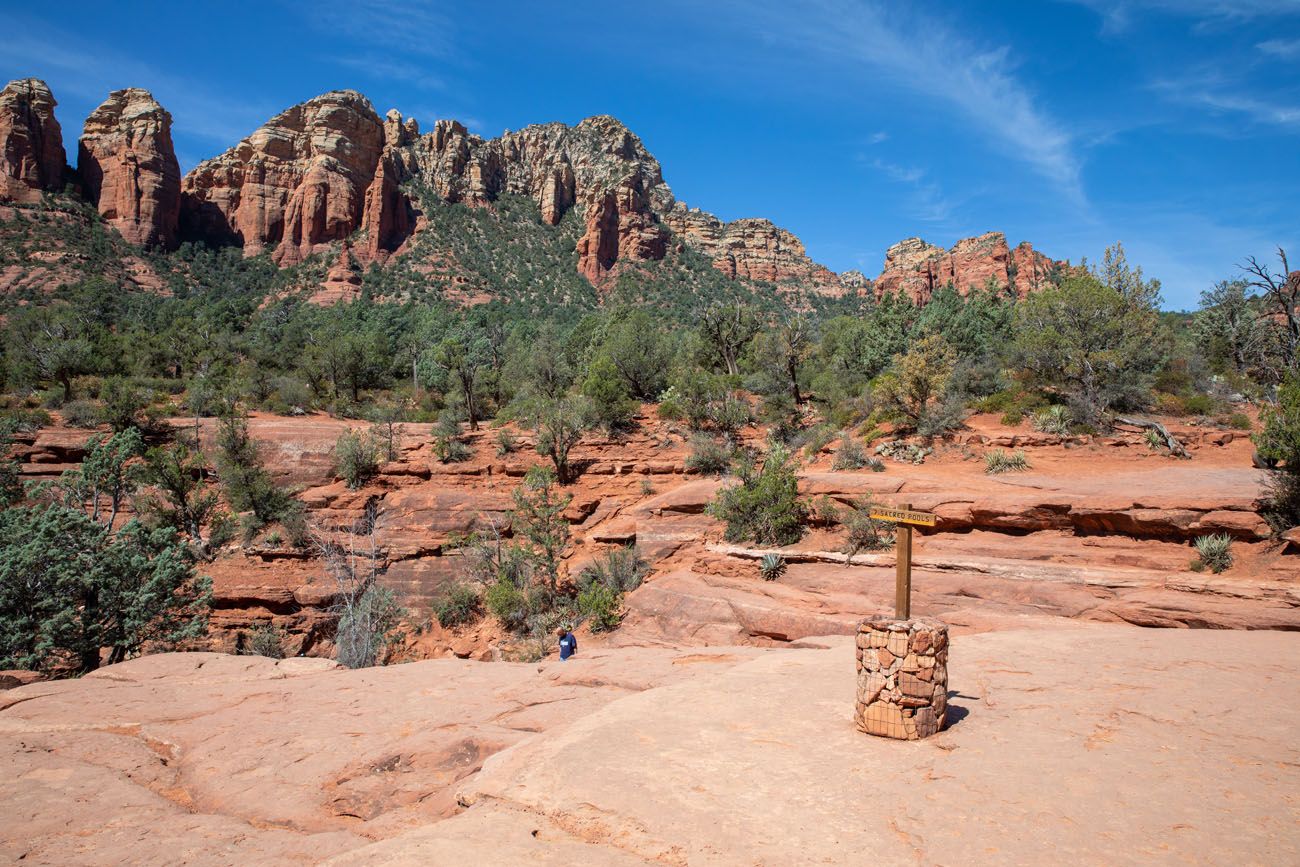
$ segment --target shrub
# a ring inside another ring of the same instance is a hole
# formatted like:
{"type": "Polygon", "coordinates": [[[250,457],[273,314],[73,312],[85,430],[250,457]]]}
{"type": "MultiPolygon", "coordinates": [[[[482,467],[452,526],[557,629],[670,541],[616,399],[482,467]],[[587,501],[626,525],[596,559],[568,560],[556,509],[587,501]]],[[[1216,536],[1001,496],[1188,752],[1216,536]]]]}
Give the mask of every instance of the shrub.
{"type": "Polygon", "coordinates": [[[592,583],[580,592],[577,598],[577,604],[580,614],[585,617],[593,632],[609,631],[617,627],[621,621],[621,595],[600,583],[592,583]]]}
{"type": "Polygon", "coordinates": [[[1215,534],[1198,537],[1194,542],[1198,556],[1192,567],[1197,563],[1217,574],[1222,572],[1231,567],[1234,561],[1231,551],[1232,539],[1228,534],[1215,534]]]}
{"type": "Polygon", "coordinates": [[[435,615],[440,625],[446,628],[465,624],[477,619],[481,611],[481,601],[479,592],[471,585],[461,582],[454,582],[433,602],[435,615]]]}
{"type": "Polygon", "coordinates": [[[509,431],[505,429],[500,429],[497,434],[497,457],[504,457],[517,451],[518,447],[518,442],[516,437],[509,431]]]}
{"type": "Polygon", "coordinates": [[[788,450],[776,446],[768,452],[760,467],[747,455],[737,471],[741,484],[721,490],[717,499],[707,507],[708,513],[726,523],[725,539],[732,542],[750,541],[762,545],[786,545],[798,541],[802,534],[802,525],[808,513],[807,508],[798,498],[797,481],[788,450]]]}
{"type": "Polygon", "coordinates": [[[843,524],[848,532],[844,551],[846,555],[846,565],[852,557],[863,550],[876,550],[892,547],[895,538],[889,531],[890,525],[886,522],[879,521],[870,517],[872,503],[869,499],[863,502],[855,503],[843,518],[843,524]]]}
{"type": "Polygon", "coordinates": [[[264,623],[255,628],[249,635],[248,641],[246,646],[248,654],[261,656],[280,660],[286,656],[283,648],[284,634],[282,630],[269,623],[264,623]]]}
{"type": "Polygon", "coordinates": [[[460,439],[459,418],[454,412],[445,411],[439,415],[433,430],[433,452],[438,461],[445,464],[467,461],[473,454],[469,446],[460,439]]]}
{"type": "Polygon", "coordinates": [[[696,472],[707,475],[719,475],[724,473],[730,468],[733,455],[733,449],[704,434],[693,434],[690,440],[691,451],[685,460],[684,467],[689,472],[696,472]]]}
{"type": "Polygon", "coordinates": [[[804,445],[804,455],[807,460],[814,460],[826,446],[830,443],[834,436],[832,430],[827,426],[821,425],[810,430],[806,435],[804,445]]]}
{"type": "Polygon", "coordinates": [[[1062,405],[1054,405],[1034,412],[1030,420],[1031,428],[1036,431],[1059,435],[1068,435],[1073,420],[1069,409],[1062,405]]]}
{"type": "Polygon", "coordinates": [[[603,557],[586,566],[579,575],[578,580],[579,588],[585,588],[593,584],[600,584],[620,594],[630,592],[640,586],[645,576],[650,572],[650,566],[633,545],[610,550],[603,557]]]}
{"type": "Polygon", "coordinates": [[[508,580],[504,578],[489,586],[485,594],[483,600],[487,608],[502,624],[509,631],[519,631],[525,624],[530,612],[528,595],[508,580]]]}
{"type": "Polygon", "coordinates": [[[358,489],[379,472],[379,445],[374,437],[355,430],[348,430],[336,440],[335,451],[336,470],[339,477],[345,480],[349,488],[358,489]]]}
{"type": "Polygon", "coordinates": [[[73,427],[91,429],[101,424],[101,412],[99,406],[91,400],[72,400],[63,406],[61,414],[65,424],[73,427]]]}
{"type": "Polygon", "coordinates": [[[1023,413],[1018,409],[1013,409],[1004,413],[1000,420],[1003,425],[1010,427],[1018,427],[1023,421],[1023,413]]]}
{"type": "Polygon", "coordinates": [[[1218,420],[1219,424],[1235,430],[1247,431],[1252,429],[1252,424],[1250,418],[1242,412],[1236,412],[1218,420]]]}
{"type": "Polygon", "coordinates": [[[1019,449],[1012,453],[1008,453],[1001,449],[993,449],[985,454],[985,472],[989,474],[998,474],[1008,472],[1021,472],[1029,469],[1030,465],[1024,451],[1019,449]]]}
{"type": "Polygon", "coordinates": [[[1166,444],[1164,438],[1156,431],[1152,429],[1148,429],[1144,431],[1144,439],[1148,448],[1154,451],[1159,451],[1165,448],[1166,444]]]}
{"type": "Polygon", "coordinates": [[[678,421],[684,419],[686,415],[681,394],[675,386],[671,386],[659,395],[656,413],[660,419],[678,421]]]}
{"type": "Polygon", "coordinates": [[[1278,533],[1300,524],[1300,373],[1291,373],[1278,390],[1276,405],[1266,408],[1261,416],[1262,430],[1252,436],[1261,457],[1274,463],[1277,468],[1270,470],[1269,487],[1270,502],[1263,514],[1278,533]]]}
{"type": "Polygon", "coordinates": [[[868,459],[862,446],[850,437],[847,431],[842,433],[840,443],[835,453],[832,469],[836,471],[861,469],[867,465],[868,459]]]}
{"type": "Polygon", "coordinates": [[[1209,394],[1196,394],[1189,397],[1185,398],[1183,403],[1185,412],[1190,415],[1207,415],[1215,412],[1215,401],[1209,394]]]}
{"type": "Polygon", "coordinates": [[[759,568],[760,576],[766,581],[774,581],[780,578],[787,571],[787,564],[785,560],[780,554],[770,553],[763,556],[759,563],[759,568]]]}

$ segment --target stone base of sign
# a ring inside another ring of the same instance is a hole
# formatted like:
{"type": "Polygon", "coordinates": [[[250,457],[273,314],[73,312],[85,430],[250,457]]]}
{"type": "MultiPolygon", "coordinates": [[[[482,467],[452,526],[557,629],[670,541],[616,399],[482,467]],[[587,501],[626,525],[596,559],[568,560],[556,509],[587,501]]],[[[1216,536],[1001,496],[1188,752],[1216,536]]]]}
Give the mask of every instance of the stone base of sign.
{"type": "Polygon", "coordinates": [[[911,740],[927,737],[936,733],[943,727],[947,705],[947,672],[948,626],[938,620],[923,618],[900,620],[882,614],[861,621],[856,637],[857,689],[855,724],[861,731],[878,736],[911,740]]]}

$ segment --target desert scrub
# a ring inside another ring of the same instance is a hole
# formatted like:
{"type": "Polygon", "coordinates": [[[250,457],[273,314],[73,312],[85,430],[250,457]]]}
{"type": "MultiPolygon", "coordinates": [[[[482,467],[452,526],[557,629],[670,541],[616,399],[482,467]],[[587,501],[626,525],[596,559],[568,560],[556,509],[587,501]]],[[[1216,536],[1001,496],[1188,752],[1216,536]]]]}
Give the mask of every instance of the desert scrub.
{"type": "Polygon", "coordinates": [[[518,442],[516,437],[509,431],[505,429],[500,429],[497,433],[497,457],[504,457],[514,453],[518,448],[518,442]]]}
{"type": "Polygon", "coordinates": [[[843,550],[846,555],[845,565],[849,564],[853,556],[864,550],[879,550],[888,548],[893,546],[895,539],[888,523],[871,518],[870,514],[873,502],[869,499],[854,504],[842,518],[842,523],[847,532],[847,539],[843,550]]]}
{"type": "Polygon", "coordinates": [[[1216,574],[1223,572],[1232,566],[1234,559],[1231,552],[1232,538],[1226,534],[1214,534],[1198,537],[1194,542],[1198,557],[1191,563],[1193,570],[1200,571],[1207,569],[1216,574]]]}
{"type": "Polygon", "coordinates": [[[1251,430],[1252,426],[1250,418],[1245,414],[1240,412],[1236,412],[1218,420],[1219,424],[1235,430],[1239,430],[1244,431],[1251,430]]]}
{"type": "Polygon", "coordinates": [[[1147,446],[1151,451],[1158,452],[1164,450],[1166,445],[1163,437],[1157,431],[1149,429],[1144,432],[1144,440],[1147,446]]]}
{"type": "Polygon", "coordinates": [[[335,443],[335,456],[337,473],[351,489],[358,489],[378,473],[379,463],[379,445],[371,434],[350,430],[341,435],[335,443]]]}
{"type": "Polygon", "coordinates": [[[835,453],[832,469],[837,471],[862,469],[867,463],[867,458],[864,447],[854,440],[846,430],[841,436],[840,443],[835,453]]]}
{"type": "Polygon", "coordinates": [[[1033,430],[1040,432],[1065,436],[1069,434],[1073,420],[1071,413],[1067,407],[1060,405],[1054,405],[1034,412],[1029,420],[1033,430]]]}
{"type": "Polygon", "coordinates": [[[804,456],[806,460],[813,461],[830,442],[833,438],[833,433],[827,426],[818,426],[808,431],[804,439],[804,456]]]}
{"type": "Polygon", "coordinates": [[[684,467],[689,472],[695,472],[705,475],[720,475],[726,472],[730,467],[734,451],[730,447],[719,442],[706,434],[693,434],[690,440],[691,451],[685,460],[684,467]]]}
{"type": "Polygon", "coordinates": [[[255,628],[249,635],[246,647],[248,654],[277,659],[285,658],[283,644],[285,636],[282,630],[269,623],[264,623],[255,628]]]}
{"type": "Polygon", "coordinates": [[[629,546],[611,550],[585,567],[579,574],[578,585],[583,589],[593,584],[600,584],[620,594],[630,592],[640,586],[650,569],[649,563],[641,556],[635,547],[629,546]]]}
{"type": "Polygon", "coordinates": [[[768,581],[775,581],[784,575],[787,569],[787,564],[785,560],[780,554],[770,553],[763,556],[759,563],[759,573],[763,580],[768,581]]]}
{"type": "Polygon", "coordinates": [[[434,613],[440,625],[446,628],[467,624],[477,619],[481,613],[481,598],[478,590],[470,584],[458,582],[449,586],[433,603],[434,613]]]}
{"type": "Polygon", "coordinates": [[[736,471],[741,484],[721,490],[717,499],[707,507],[708,514],[726,523],[725,538],[731,542],[752,542],[762,545],[787,545],[798,541],[803,532],[803,524],[808,515],[807,507],[798,499],[797,480],[789,451],[779,446],[768,451],[760,466],[752,457],[745,455],[736,471]]]}
{"type": "Polygon", "coordinates": [[[101,422],[102,415],[99,407],[94,401],[79,399],[66,403],[59,412],[65,423],[72,427],[90,429],[98,426],[101,422]]]}
{"type": "Polygon", "coordinates": [[[985,454],[985,472],[989,474],[998,474],[1008,472],[1021,472],[1029,469],[1030,465],[1023,450],[1019,450],[1009,453],[1001,449],[993,449],[985,454]]]}
{"type": "Polygon", "coordinates": [[[593,632],[609,631],[617,627],[621,621],[622,595],[600,583],[593,583],[579,592],[577,599],[578,611],[588,624],[593,632]]]}

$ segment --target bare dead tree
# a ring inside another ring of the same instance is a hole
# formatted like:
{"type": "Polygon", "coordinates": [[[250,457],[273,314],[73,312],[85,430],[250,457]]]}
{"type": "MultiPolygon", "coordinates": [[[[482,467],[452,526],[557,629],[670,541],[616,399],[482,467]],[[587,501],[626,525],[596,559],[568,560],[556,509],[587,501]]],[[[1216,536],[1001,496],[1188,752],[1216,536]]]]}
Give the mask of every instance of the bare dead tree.
{"type": "Polygon", "coordinates": [[[1240,267],[1249,285],[1262,291],[1265,301],[1264,316],[1277,318],[1282,326],[1283,335],[1281,343],[1283,369],[1293,369],[1300,360],[1300,271],[1291,272],[1285,250],[1279,247],[1277,253],[1282,269],[1280,273],[1276,273],[1266,264],[1251,256],[1240,267]]]}
{"type": "Polygon", "coordinates": [[[342,533],[331,533],[320,528],[312,529],[313,542],[329,576],[335,581],[337,592],[332,612],[337,618],[335,641],[337,661],[350,668],[370,667],[378,663],[385,645],[399,638],[393,634],[403,613],[390,590],[379,583],[381,559],[376,530],[376,503],[370,501],[359,521],[342,533]]]}

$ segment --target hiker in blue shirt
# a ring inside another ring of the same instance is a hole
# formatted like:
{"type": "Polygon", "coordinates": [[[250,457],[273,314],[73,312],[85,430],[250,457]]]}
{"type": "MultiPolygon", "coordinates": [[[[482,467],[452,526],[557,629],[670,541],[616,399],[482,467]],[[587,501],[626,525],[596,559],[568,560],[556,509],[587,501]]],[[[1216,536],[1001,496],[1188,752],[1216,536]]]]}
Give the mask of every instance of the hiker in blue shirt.
{"type": "Polygon", "coordinates": [[[565,661],[577,651],[577,642],[575,637],[572,632],[561,626],[557,631],[557,635],[559,638],[559,644],[560,660],[565,661]]]}

